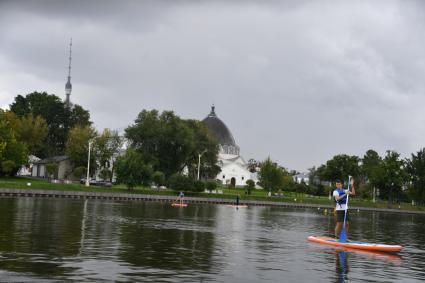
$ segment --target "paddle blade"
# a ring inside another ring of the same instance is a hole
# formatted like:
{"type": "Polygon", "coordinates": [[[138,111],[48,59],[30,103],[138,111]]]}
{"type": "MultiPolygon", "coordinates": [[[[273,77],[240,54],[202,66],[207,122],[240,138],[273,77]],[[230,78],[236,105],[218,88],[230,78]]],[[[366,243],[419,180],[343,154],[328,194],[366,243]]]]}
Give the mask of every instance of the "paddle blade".
{"type": "Polygon", "coordinates": [[[346,231],[344,226],[343,229],[341,231],[339,241],[342,242],[346,242],[347,240],[347,236],[346,231]]]}

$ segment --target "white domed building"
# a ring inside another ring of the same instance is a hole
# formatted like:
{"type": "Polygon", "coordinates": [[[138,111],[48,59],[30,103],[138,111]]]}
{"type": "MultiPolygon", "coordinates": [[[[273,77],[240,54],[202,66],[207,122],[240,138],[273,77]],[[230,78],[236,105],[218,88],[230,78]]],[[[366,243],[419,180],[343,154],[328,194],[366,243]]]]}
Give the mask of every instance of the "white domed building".
{"type": "Polygon", "coordinates": [[[222,170],[216,177],[222,184],[237,187],[241,187],[246,185],[246,181],[250,179],[257,183],[257,174],[249,171],[246,163],[242,156],[240,156],[240,148],[236,143],[234,138],[227,126],[217,116],[215,112],[215,106],[212,106],[210,114],[202,121],[207,127],[218,141],[220,146],[218,158],[218,164],[222,170]]]}

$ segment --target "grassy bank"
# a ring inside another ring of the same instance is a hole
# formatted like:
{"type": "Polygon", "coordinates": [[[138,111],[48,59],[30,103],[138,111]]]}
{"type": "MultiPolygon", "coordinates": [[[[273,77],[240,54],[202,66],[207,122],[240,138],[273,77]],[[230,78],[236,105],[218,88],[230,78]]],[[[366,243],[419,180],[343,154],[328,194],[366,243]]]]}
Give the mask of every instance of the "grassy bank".
{"type": "MultiPolygon", "coordinates": [[[[96,192],[131,193],[138,194],[163,195],[178,196],[175,191],[168,189],[153,189],[145,187],[138,187],[132,190],[128,190],[124,185],[115,185],[109,188],[105,187],[92,186],[88,187],[84,185],[76,183],[70,184],[60,184],[50,183],[44,179],[17,177],[15,178],[0,178],[0,188],[21,189],[39,189],[48,190],[71,191],[96,192]]],[[[254,190],[250,196],[246,195],[244,189],[228,188],[218,188],[224,193],[220,194],[200,193],[186,193],[187,196],[194,196],[214,198],[233,199],[239,194],[242,200],[249,200],[270,201],[296,203],[315,204],[333,206],[335,202],[327,197],[323,197],[304,195],[297,195],[292,192],[284,192],[282,196],[276,196],[268,197],[266,191],[262,190],[254,190]]],[[[360,200],[353,197],[350,201],[350,206],[376,208],[391,208],[395,209],[399,208],[405,210],[416,210],[425,211],[424,207],[413,206],[408,203],[401,203],[400,206],[396,205],[389,207],[387,201],[378,201],[375,203],[369,200],[360,200]]]]}

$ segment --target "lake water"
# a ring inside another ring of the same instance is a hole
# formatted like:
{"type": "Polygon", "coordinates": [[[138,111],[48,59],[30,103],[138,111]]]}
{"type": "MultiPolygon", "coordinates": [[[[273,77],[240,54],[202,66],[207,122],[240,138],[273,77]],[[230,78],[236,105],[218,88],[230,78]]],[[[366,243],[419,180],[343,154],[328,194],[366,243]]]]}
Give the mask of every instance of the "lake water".
{"type": "Polygon", "coordinates": [[[185,208],[173,208],[166,203],[116,202],[97,200],[46,199],[28,198],[0,198],[0,282],[61,282],[65,281],[88,282],[293,282],[417,282],[425,280],[425,215],[404,215],[384,213],[356,212],[351,213],[352,224],[350,238],[357,240],[402,245],[406,248],[398,256],[355,251],[343,251],[330,247],[305,241],[309,235],[331,235],[334,227],[333,216],[323,210],[311,209],[291,209],[264,207],[251,207],[237,210],[223,205],[190,205],[185,208]]]}

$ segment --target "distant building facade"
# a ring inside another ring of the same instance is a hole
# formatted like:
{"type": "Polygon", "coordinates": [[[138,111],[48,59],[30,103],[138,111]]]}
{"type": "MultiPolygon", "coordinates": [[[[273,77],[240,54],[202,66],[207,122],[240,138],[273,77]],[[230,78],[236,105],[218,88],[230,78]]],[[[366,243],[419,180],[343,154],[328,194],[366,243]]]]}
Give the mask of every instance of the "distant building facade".
{"type": "Polygon", "coordinates": [[[294,181],[299,184],[304,183],[307,185],[309,185],[310,181],[309,173],[300,173],[298,174],[293,176],[294,181]]]}
{"type": "Polygon", "coordinates": [[[60,179],[58,180],[70,179],[73,168],[69,156],[54,156],[37,161],[33,163],[32,170],[32,177],[47,178],[60,179]],[[49,176],[46,169],[46,165],[52,163],[56,163],[58,166],[58,170],[52,175],[54,176],[49,176]]]}
{"type": "Polygon", "coordinates": [[[33,164],[36,162],[40,161],[40,158],[37,157],[33,155],[29,155],[27,164],[21,166],[20,170],[17,173],[18,176],[32,176],[32,172],[33,164]]]}
{"type": "Polygon", "coordinates": [[[221,168],[221,172],[216,177],[223,185],[227,185],[241,187],[246,185],[246,181],[250,179],[257,183],[258,179],[256,173],[251,173],[248,169],[248,165],[240,154],[240,149],[230,131],[223,121],[217,117],[215,110],[215,106],[212,106],[209,115],[202,121],[207,127],[218,141],[220,147],[218,157],[218,164],[221,168]]]}

